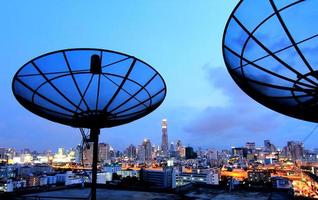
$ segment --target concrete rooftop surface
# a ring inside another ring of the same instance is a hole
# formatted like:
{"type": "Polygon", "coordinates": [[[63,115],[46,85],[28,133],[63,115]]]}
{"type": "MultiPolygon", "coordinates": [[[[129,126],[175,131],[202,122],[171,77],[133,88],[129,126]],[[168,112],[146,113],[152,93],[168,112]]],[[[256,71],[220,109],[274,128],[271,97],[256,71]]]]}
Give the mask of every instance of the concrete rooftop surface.
{"type": "MultiPolygon", "coordinates": [[[[205,188],[187,192],[184,195],[174,194],[151,192],[132,191],[124,190],[97,189],[97,199],[102,200],[119,200],[117,199],[126,200],[131,200],[135,199],[142,200],[170,200],[187,199],[191,200],[195,199],[202,200],[210,199],[221,200],[270,200],[283,200],[288,198],[283,194],[274,192],[270,193],[264,192],[253,192],[241,191],[227,192],[223,190],[211,189],[207,189],[205,188]]],[[[37,193],[25,195],[16,199],[21,199],[32,200],[34,199],[41,200],[76,199],[88,199],[90,191],[87,187],[83,189],[69,189],[54,191],[37,193]]]]}

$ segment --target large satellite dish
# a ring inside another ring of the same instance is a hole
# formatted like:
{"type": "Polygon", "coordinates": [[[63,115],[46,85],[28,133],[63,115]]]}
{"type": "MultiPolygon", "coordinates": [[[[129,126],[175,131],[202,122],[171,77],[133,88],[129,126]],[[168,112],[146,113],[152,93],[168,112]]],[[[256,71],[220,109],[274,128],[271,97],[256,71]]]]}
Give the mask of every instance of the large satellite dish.
{"type": "Polygon", "coordinates": [[[112,51],[101,49],[94,49],[82,48],[80,49],[69,49],[52,52],[33,59],[21,67],[14,77],[12,86],[13,92],[17,100],[27,109],[36,114],[49,120],[74,127],[85,128],[90,128],[90,141],[94,142],[92,172],[92,199],[96,199],[96,184],[98,141],[98,137],[100,132],[100,128],[111,127],[131,122],[148,114],[157,108],[163,101],[166,95],[166,86],[164,80],[156,70],[146,63],[132,56],[112,51]]]}
{"type": "Polygon", "coordinates": [[[223,52],[225,63],[231,76],[244,92],[262,104],[278,112],[297,118],[318,123],[318,25],[317,21],[318,17],[318,1],[291,1],[269,0],[241,0],[232,13],[228,21],[224,32],[223,41],[223,52]]]}
{"type": "Polygon", "coordinates": [[[36,58],[23,65],[19,71],[15,74],[13,82],[13,92],[17,100],[27,109],[36,114],[53,121],[74,127],[97,128],[111,127],[130,122],[146,115],[158,107],[164,99],[166,94],[166,86],[160,74],[154,70],[151,66],[136,58],[128,55],[107,50],[99,49],[67,49],[46,54],[36,58]]]}

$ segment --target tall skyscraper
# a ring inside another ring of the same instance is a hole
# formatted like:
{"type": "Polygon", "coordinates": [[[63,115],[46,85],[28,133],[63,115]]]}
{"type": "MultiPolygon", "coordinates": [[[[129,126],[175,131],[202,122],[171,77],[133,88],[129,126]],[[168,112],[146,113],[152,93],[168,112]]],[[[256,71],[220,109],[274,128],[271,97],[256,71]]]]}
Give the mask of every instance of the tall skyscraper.
{"type": "Polygon", "coordinates": [[[137,157],[138,161],[145,161],[145,149],[143,145],[138,145],[137,153],[137,157]]]}
{"type": "Polygon", "coordinates": [[[83,150],[83,164],[86,166],[91,166],[91,165],[93,158],[93,143],[91,142],[89,142],[89,149],[88,146],[84,145],[83,150]]]}
{"type": "Polygon", "coordinates": [[[125,152],[127,156],[127,157],[132,159],[136,157],[136,147],[135,146],[131,144],[126,150],[125,152]]]}
{"type": "Polygon", "coordinates": [[[170,145],[170,151],[175,151],[175,147],[174,142],[171,142],[170,145]]]}
{"type": "Polygon", "coordinates": [[[151,161],[152,159],[152,147],[151,143],[149,139],[144,139],[141,145],[139,145],[137,151],[138,151],[137,155],[137,159],[140,161],[151,161]]]}
{"type": "Polygon", "coordinates": [[[206,153],[206,157],[209,163],[211,160],[217,160],[218,158],[218,151],[215,149],[209,149],[206,153]]]}
{"type": "Polygon", "coordinates": [[[105,143],[99,143],[98,147],[99,155],[98,153],[99,162],[105,162],[111,160],[110,155],[110,145],[105,143]]]}
{"type": "Polygon", "coordinates": [[[83,159],[83,146],[80,144],[78,144],[75,151],[75,161],[77,164],[81,164],[83,159]]]}
{"type": "Polygon", "coordinates": [[[304,153],[304,149],[303,144],[302,142],[294,141],[288,141],[286,149],[287,151],[286,153],[288,158],[292,159],[294,161],[299,159],[303,159],[304,153]]]}
{"type": "Polygon", "coordinates": [[[193,147],[192,147],[189,146],[185,148],[185,155],[186,159],[193,159],[197,158],[197,154],[198,153],[194,152],[193,147]]]}
{"type": "Polygon", "coordinates": [[[182,144],[180,140],[177,140],[176,145],[176,149],[178,150],[181,146],[182,148],[182,144]]]}
{"type": "Polygon", "coordinates": [[[162,142],[161,146],[162,150],[164,156],[168,156],[168,141],[167,126],[167,121],[168,120],[164,119],[162,121],[162,142]]]}
{"type": "Polygon", "coordinates": [[[269,151],[270,149],[270,144],[271,146],[270,140],[264,140],[264,149],[265,151],[269,151]]]}
{"type": "Polygon", "coordinates": [[[6,151],[6,149],[4,148],[0,148],[0,159],[3,160],[7,160],[6,151]]]}
{"type": "Polygon", "coordinates": [[[268,152],[272,152],[277,151],[277,147],[276,149],[275,145],[274,145],[269,141],[271,140],[264,140],[264,151],[268,152]]]}
{"type": "Polygon", "coordinates": [[[149,139],[145,139],[143,143],[143,145],[145,149],[145,160],[147,161],[151,161],[152,159],[152,148],[151,143],[149,139]]]}

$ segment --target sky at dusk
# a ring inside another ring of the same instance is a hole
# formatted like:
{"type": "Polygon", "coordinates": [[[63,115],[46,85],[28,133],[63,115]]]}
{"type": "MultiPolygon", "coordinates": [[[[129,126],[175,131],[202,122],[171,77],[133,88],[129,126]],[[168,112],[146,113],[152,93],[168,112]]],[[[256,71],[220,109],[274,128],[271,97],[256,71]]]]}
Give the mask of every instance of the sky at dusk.
{"type": "MultiPolygon", "coordinates": [[[[310,131],[314,128],[315,124],[291,118],[268,109],[253,100],[240,90],[228,73],[222,57],[222,38],[225,25],[228,18],[238,1],[210,0],[193,1],[177,0],[147,1],[143,0],[129,1],[92,1],[77,0],[59,1],[21,1],[1,1],[0,6],[1,37],[0,72],[1,107],[0,118],[0,147],[27,148],[41,151],[49,149],[55,150],[59,147],[72,148],[81,142],[80,130],[49,121],[35,115],[24,108],[14,98],[11,87],[12,79],[15,73],[23,64],[36,57],[45,53],[61,49],[82,47],[110,49],[132,55],[152,65],[165,79],[167,86],[167,97],[159,108],[147,116],[131,123],[101,131],[100,141],[110,143],[114,148],[122,150],[130,144],[139,145],[144,138],[149,138],[153,144],[161,144],[161,120],[165,117],[168,121],[168,130],[169,142],[180,139],[184,145],[207,148],[213,147],[220,149],[243,145],[246,141],[255,142],[257,146],[262,146],[265,139],[269,139],[279,147],[285,146],[288,140],[303,140],[310,131]]],[[[305,143],[306,148],[315,148],[318,134],[314,133],[305,143]]]]}

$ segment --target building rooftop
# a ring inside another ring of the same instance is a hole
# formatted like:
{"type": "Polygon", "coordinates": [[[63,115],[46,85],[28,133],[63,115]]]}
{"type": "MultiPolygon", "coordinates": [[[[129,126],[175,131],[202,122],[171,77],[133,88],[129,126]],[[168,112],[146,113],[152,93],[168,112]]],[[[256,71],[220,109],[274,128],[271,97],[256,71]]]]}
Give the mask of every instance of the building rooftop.
{"type": "MultiPolygon", "coordinates": [[[[220,189],[204,188],[197,188],[188,192],[187,191],[184,195],[165,193],[136,191],[122,190],[102,189],[97,189],[97,199],[118,200],[116,199],[127,200],[135,200],[133,199],[143,200],[156,199],[165,200],[198,199],[209,199],[213,198],[215,200],[253,200],[256,198],[259,200],[266,200],[270,199],[275,200],[281,200],[288,199],[285,193],[273,192],[260,192],[238,191],[228,192],[220,189]]],[[[55,191],[35,193],[22,196],[22,198],[27,200],[38,199],[44,200],[65,199],[88,199],[90,190],[87,188],[82,189],[67,189],[55,191]]]]}
{"type": "MultiPolygon", "coordinates": [[[[129,200],[136,199],[140,200],[153,199],[161,199],[166,200],[181,199],[178,195],[174,194],[159,193],[151,192],[132,191],[120,190],[101,189],[97,189],[97,200],[107,199],[108,200],[119,200],[117,199],[125,200],[129,200]]],[[[83,189],[69,189],[54,191],[37,193],[33,194],[29,194],[22,197],[22,198],[27,200],[38,199],[44,200],[67,199],[89,199],[88,196],[89,198],[90,189],[89,188],[85,188],[83,189]]]]}

